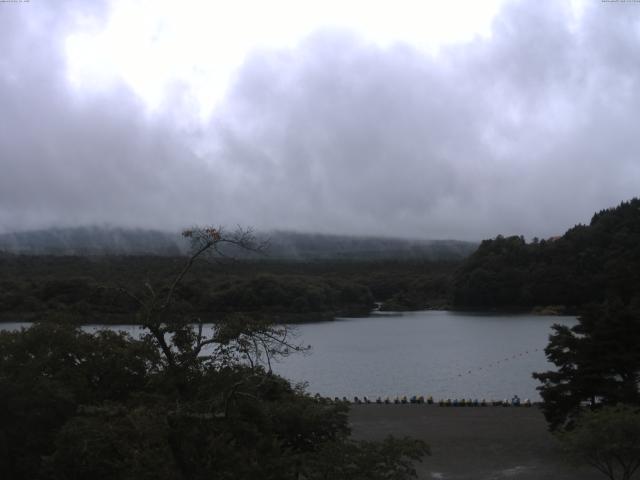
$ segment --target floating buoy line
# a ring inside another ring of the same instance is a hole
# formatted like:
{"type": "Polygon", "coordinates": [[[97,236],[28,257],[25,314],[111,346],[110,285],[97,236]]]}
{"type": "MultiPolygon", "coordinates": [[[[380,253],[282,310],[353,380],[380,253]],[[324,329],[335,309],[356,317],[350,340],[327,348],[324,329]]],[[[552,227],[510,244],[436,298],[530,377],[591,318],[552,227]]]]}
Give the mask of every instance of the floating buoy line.
{"type": "Polygon", "coordinates": [[[544,349],[537,348],[535,349],[530,349],[519,352],[506,357],[481,366],[462,370],[456,374],[446,377],[438,379],[440,380],[452,380],[475,374],[481,371],[497,368],[508,362],[524,357],[531,354],[544,351],[544,349]]]}
{"type": "MultiPolygon", "coordinates": [[[[509,399],[496,400],[478,399],[465,399],[449,398],[436,400],[431,396],[403,396],[387,397],[383,398],[379,396],[374,399],[370,399],[365,396],[361,397],[357,396],[352,397],[324,397],[317,393],[314,398],[317,402],[334,404],[338,403],[359,404],[421,404],[436,405],[444,407],[478,407],[491,406],[518,407],[522,406],[526,407],[530,407],[536,403],[526,399],[522,400],[516,395],[509,399]]],[[[453,380],[474,374],[487,369],[497,368],[506,363],[531,354],[543,351],[544,349],[537,348],[522,351],[484,365],[470,369],[466,369],[456,374],[439,379],[440,381],[445,380],[453,380]]]]}
{"type": "Polygon", "coordinates": [[[420,396],[384,397],[377,397],[374,401],[365,396],[361,397],[355,396],[352,398],[344,396],[342,398],[338,397],[323,397],[317,394],[313,397],[317,403],[328,404],[393,404],[397,405],[412,404],[436,405],[442,407],[484,407],[491,406],[514,407],[530,407],[536,404],[528,399],[521,400],[517,395],[510,399],[497,400],[475,399],[451,399],[451,398],[436,400],[431,396],[426,397],[420,396]]]}

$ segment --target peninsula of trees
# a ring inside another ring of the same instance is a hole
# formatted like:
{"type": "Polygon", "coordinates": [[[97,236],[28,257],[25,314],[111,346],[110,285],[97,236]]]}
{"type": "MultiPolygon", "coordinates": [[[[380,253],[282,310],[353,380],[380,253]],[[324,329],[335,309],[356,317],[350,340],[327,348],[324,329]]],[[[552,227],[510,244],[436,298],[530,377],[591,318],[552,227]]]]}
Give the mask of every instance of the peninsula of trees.
{"type": "Polygon", "coordinates": [[[488,308],[523,308],[528,309],[538,306],[560,305],[568,312],[576,311],[582,306],[616,296],[626,304],[640,289],[640,199],[635,198],[614,208],[603,210],[594,215],[589,225],[577,225],[560,237],[544,240],[535,239],[528,243],[520,236],[507,237],[499,236],[492,240],[484,240],[475,252],[461,264],[454,277],[451,295],[453,305],[457,307],[488,308]]]}
{"type": "MultiPolygon", "coordinates": [[[[235,312],[274,317],[290,322],[368,314],[379,301],[386,310],[452,309],[492,309],[545,310],[551,313],[577,313],[582,306],[616,296],[625,302],[640,288],[640,199],[633,199],[616,207],[595,213],[589,225],[577,225],[558,238],[527,241],[522,236],[500,237],[483,241],[472,254],[469,243],[430,244],[428,252],[406,242],[379,239],[349,240],[345,237],[290,235],[279,234],[275,242],[277,255],[247,257],[237,261],[203,262],[195,266],[177,291],[176,312],[195,315],[211,320],[235,312]],[[397,258],[388,257],[401,246],[404,253],[397,258]],[[344,252],[357,252],[351,257],[344,252]]],[[[146,282],[164,283],[185,260],[177,248],[165,250],[167,238],[141,236],[112,233],[116,238],[108,237],[101,245],[114,245],[119,234],[125,236],[129,246],[145,239],[162,250],[163,255],[31,255],[0,251],[0,320],[36,320],[45,316],[79,322],[134,322],[136,306],[117,289],[146,282]]],[[[98,234],[80,230],[59,235],[56,241],[88,242],[98,234]]],[[[32,247],[54,244],[51,232],[39,234],[29,240],[32,247]]]]}

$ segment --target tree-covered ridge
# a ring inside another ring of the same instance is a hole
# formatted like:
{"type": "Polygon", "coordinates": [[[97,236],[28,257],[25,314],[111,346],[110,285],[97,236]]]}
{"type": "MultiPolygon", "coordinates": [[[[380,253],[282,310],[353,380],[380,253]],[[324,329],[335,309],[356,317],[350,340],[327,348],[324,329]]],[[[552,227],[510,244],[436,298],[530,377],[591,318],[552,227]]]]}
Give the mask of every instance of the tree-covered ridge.
{"type": "Polygon", "coordinates": [[[543,240],[534,239],[528,243],[520,236],[507,237],[499,236],[494,239],[483,241],[476,252],[466,259],[456,273],[453,286],[453,304],[460,307],[514,307],[529,308],[537,306],[558,305],[574,308],[593,302],[599,302],[614,295],[626,302],[640,289],[640,199],[635,198],[614,208],[603,210],[594,215],[589,225],[577,225],[560,237],[543,240]]]}
{"type": "MultiPolygon", "coordinates": [[[[391,309],[418,309],[447,306],[451,273],[457,265],[452,263],[417,261],[343,262],[227,261],[222,263],[201,262],[184,278],[176,292],[176,308],[183,314],[214,320],[231,312],[238,312],[274,315],[286,321],[329,319],[335,316],[367,314],[374,306],[374,301],[384,302],[391,309]]],[[[54,316],[63,317],[79,322],[135,322],[136,304],[116,287],[130,287],[148,282],[157,288],[169,279],[183,264],[185,257],[138,256],[109,256],[99,257],[0,255],[0,320],[35,319],[54,316]]]]}
{"type": "MultiPolygon", "coordinates": [[[[268,241],[269,247],[265,252],[267,259],[304,261],[313,260],[332,260],[365,261],[391,259],[418,260],[459,260],[469,255],[478,245],[474,242],[451,240],[415,240],[402,238],[308,233],[285,231],[266,231],[259,234],[260,239],[268,241]]],[[[175,232],[152,230],[110,227],[84,226],[86,227],[58,228],[0,234],[0,251],[17,254],[42,255],[149,255],[171,256],[186,255],[189,251],[188,241],[175,232]]],[[[253,253],[227,245],[228,253],[237,258],[257,258],[253,253]]]]}

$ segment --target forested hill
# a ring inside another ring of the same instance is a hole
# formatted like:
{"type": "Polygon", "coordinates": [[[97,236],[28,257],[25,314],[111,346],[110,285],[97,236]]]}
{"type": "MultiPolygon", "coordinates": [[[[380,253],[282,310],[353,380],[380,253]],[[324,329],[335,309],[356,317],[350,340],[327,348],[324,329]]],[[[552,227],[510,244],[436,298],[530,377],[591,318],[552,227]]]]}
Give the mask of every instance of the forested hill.
{"type": "Polygon", "coordinates": [[[483,241],[475,253],[466,259],[456,273],[453,284],[453,304],[458,307],[520,307],[529,308],[537,306],[562,305],[572,308],[613,296],[626,301],[640,292],[640,199],[635,198],[614,208],[603,210],[594,215],[589,225],[577,225],[558,238],[528,242],[521,237],[501,237],[483,241]]]}
{"type": "MultiPolygon", "coordinates": [[[[385,260],[390,259],[446,261],[455,261],[466,257],[477,247],[477,243],[451,240],[412,240],[392,238],[317,234],[276,231],[257,234],[261,239],[269,241],[265,258],[291,260],[385,260]]],[[[184,254],[188,251],[189,244],[177,233],[149,230],[102,227],[77,227],[73,228],[60,228],[4,234],[0,235],[0,251],[19,254],[88,255],[150,255],[173,256],[184,254]]],[[[246,256],[246,251],[232,252],[233,256],[246,256]]]]}
{"type": "Polygon", "coordinates": [[[34,255],[98,255],[102,254],[115,255],[151,255],[174,256],[186,253],[188,245],[178,233],[171,233],[154,230],[132,229],[108,227],[86,226],[88,227],[55,228],[0,234],[0,250],[8,253],[34,255]]]}
{"type": "Polygon", "coordinates": [[[345,260],[412,260],[455,261],[463,259],[472,253],[477,247],[477,242],[473,242],[453,240],[415,240],[367,236],[353,236],[301,233],[282,231],[276,231],[267,234],[269,247],[268,252],[269,257],[274,258],[308,260],[306,259],[345,260]]]}

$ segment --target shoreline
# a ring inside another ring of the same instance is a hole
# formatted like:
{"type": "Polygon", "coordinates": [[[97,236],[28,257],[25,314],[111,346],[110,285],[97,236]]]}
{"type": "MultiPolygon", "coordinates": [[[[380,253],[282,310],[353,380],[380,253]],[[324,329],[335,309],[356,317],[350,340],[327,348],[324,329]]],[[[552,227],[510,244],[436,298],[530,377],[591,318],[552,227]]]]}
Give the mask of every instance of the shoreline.
{"type": "MultiPolygon", "coordinates": [[[[441,307],[414,309],[405,309],[387,310],[383,308],[373,309],[368,312],[352,310],[341,312],[334,312],[330,311],[301,313],[287,312],[278,313],[240,312],[245,315],[257,315],[266,318],[278,318],[275,322],[290,325],[336,321],[341,319],[358,318],[366,318],[373,315],[387,315],[391,317],[405,313],[420,312],[447,312],[483,315],[532,315],[566,317],[574,317],[578,314],[574,310],[568,309],[561,311],[548,307],[535,307],[530,309],[500,308],[489,309],[441,307]]],[[[75,313],[71,314],[64,312],[0,312],[0,324],[7,323],[33,323],[39,321],[54,321],[82,326],[95,325],[127,325],[134,326],[140,324],[131,316],[134,314],[93,314],[95,320],[87,322],[77,320],[81,315],[75,313]]],[[[203,323],[215,323],[214,317],[223,318],[231,313],[221,312],[217,314],[200,315],[204,318],[203,323]]]]}

